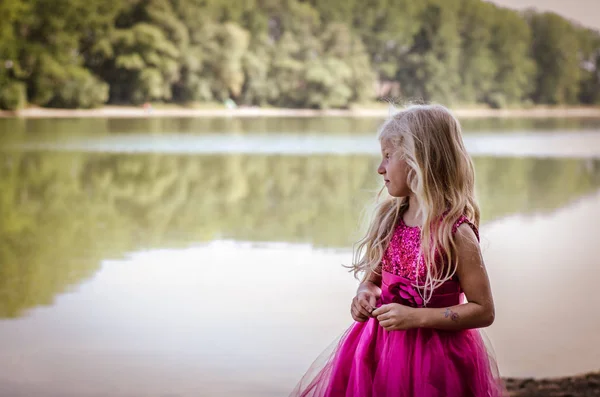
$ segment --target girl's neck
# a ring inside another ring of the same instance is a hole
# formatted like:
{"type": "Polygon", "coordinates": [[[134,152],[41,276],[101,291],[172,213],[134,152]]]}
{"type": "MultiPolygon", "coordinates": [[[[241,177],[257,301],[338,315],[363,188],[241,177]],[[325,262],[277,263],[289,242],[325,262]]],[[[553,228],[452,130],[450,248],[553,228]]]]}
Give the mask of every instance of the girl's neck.
{"type": "Polygon", "coordinates": [[[419,209],[420,207],[418,201],[415,196],[411,194],[408,199],[408,203],[409,205],[405,212],[402,215],[404,223],[408,226],[414,227],[415,226],[422,226],[423,222],[419,213],[419,209]]]}

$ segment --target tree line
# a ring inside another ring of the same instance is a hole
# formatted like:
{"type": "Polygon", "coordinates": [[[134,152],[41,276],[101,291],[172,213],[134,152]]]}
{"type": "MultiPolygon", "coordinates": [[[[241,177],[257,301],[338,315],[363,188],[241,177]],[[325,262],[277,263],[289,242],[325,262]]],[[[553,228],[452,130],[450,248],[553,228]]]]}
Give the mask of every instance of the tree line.
{"type": "Polygon", "coordinates": [[[600,104],[600,32],[577,25],[553,13],[519,12],[479,0],[244,0],[3,0],[0,4],[0,108],[15,109],[30,103],[46,107],[88,108],[106,104],[140,104],[148,101],[183,103],[220,102],[231,100],[240,105],[315,108],[343,108],[381,98],[414,99],[452,104],[486,104],[493,107],[518,106],[533,104],[600,104]]]}

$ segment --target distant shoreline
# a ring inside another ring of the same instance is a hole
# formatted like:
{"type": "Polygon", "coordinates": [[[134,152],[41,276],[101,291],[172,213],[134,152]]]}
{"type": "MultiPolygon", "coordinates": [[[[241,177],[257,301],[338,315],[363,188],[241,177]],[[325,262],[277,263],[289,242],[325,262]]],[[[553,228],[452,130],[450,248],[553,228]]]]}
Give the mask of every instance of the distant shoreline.
{"type": "MultiPolygon", "coordinates": [[[[358,108],[346,110],[335,109],[327,110],[272,108],[242,107],[234,109],[216,108],[156,107],[148,109],[143,107],[127,106],[106,106],[98,109],[60,109],[32,107],[17,111],[0,111],[0,118],[142,118],[165,117],[318,117],[322,116],[333,117],[364,117],[383,118],[388,115],[388,109],[384,107],[372,108],[358,108]]],[[[533,107],[518,109],[461,108],[452,109],[455,115],[460,118],[485,118],[489,117],[508,118],[568,118],[573,117],[588,118],[600,118],[600,107],[533,107]]]]}

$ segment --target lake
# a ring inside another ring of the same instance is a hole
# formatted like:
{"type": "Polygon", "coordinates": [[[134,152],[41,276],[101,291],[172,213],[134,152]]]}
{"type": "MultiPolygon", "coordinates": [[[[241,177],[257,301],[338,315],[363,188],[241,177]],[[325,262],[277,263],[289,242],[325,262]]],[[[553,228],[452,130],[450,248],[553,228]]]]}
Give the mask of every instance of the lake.
{"type": "MultiPolygon", "coordinates": [[[[374,133],[381,120],[373,118],[222,118],[78,119],[0,119],[0,395],[15,397],[160,396],[286,396],[311,363],[351,325],[349,306],[358,282],[341,266],[350,264],[352,243],[361,235],[360,214],[382,184],[376,172],[379,148],[374,133]]],[[[477,192],[482,210],[482,248],[496,303],[497,322],[484,331],[494,350],[503,376],[540,377],[570,375],[600,369],[600,294],[594,292],[600,277],[600,119],[498,119],[464,119],[465,142],[474,159],[477,176],[477,192]]]]}

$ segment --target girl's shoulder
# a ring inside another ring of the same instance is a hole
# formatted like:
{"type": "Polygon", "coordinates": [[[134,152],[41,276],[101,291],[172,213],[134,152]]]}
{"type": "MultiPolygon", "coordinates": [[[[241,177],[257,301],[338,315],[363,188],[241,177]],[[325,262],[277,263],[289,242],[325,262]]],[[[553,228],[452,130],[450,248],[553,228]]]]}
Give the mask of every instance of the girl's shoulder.
{"type": "Polygon", "coordinates": [[[469,225],[475,234],[476,237],[479,242],[480,238],[478,229],[472,221],[464,215],[461,215],[454,223],[452,229],[453,234],[455,234],[460,226],[463,224],[465,224],[469,225]]]}

